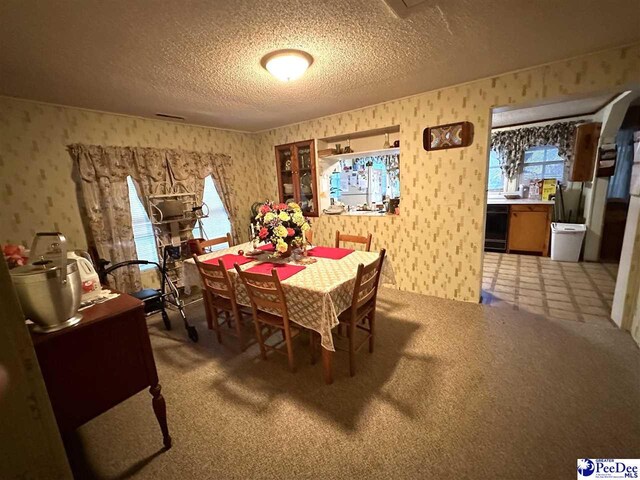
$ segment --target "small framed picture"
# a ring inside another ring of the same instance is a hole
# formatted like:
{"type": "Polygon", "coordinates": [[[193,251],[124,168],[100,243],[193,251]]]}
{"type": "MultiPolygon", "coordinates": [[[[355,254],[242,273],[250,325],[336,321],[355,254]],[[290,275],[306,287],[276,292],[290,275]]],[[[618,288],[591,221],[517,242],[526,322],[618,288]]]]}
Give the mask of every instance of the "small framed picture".
{"type": "Polygon", "coordinates": [[[423,148],[428,151],[452,148],[456,148],[469,146],[472,142],[473,138],[473,124],[466,121],[426,128],[423,133],[423,148]]]}

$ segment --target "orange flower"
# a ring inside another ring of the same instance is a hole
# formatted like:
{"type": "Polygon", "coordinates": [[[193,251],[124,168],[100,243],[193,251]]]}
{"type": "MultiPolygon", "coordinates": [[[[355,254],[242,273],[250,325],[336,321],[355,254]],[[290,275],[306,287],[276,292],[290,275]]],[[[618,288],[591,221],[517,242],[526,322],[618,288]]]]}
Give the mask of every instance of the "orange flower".
{"type": "Polygon", "coordinates": [[[287,231],[287,236],[294,236],[295,234],[295,232],[293,228],[288,228],[287,231]]]}
{"type": "Polygon", "coordinates": [[[259,237],[262,239],[266,238],[268,234],[268,230],[266,227],[262,227],[259,232],[259,237]]]}

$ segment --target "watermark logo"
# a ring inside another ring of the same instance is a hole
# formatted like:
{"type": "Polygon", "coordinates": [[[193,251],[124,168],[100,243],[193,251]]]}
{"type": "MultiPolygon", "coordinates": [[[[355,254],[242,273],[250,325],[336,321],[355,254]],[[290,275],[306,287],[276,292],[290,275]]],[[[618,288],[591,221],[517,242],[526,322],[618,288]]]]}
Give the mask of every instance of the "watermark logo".
{"type": "Polygon", "coordinates": [[[587,477],[592,475],[595,470],[595,465],[593,461],[589,459],[578,459],[577,466],[578,473],[583,477],[587,477]]]}
{"type": "Polygon", "coordinates": [[[640,459],[585,459],[577,459],[577,475],[578,480],[613,479],[640,479],[640,459]]]}

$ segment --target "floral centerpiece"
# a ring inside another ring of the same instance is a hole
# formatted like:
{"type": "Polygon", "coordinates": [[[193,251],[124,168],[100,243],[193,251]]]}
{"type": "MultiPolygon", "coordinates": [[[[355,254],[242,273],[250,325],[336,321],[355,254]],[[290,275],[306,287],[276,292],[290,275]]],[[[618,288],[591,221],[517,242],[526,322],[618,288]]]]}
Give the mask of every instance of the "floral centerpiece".
{"type": "Polygon", "coordinates": [[[310,222],[303,214],[302,210],[297,203],[291,202],[287,204],[281,203],[266,202],[259,208],[258,213],[255,218],[258,228],[254,238],[274,244],[276,253],[281,256],[286,256],[291,253],[291,250],[296,247],[302,247],[305,242],[305,232],[310,229],[310,222]]]}

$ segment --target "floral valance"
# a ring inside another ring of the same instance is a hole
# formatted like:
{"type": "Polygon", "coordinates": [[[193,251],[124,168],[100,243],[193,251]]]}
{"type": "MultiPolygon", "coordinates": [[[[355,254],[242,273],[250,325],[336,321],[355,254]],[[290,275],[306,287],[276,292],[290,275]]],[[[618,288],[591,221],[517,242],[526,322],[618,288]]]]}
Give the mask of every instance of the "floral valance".
{"type": "Polygon", "coordinates": [[[190,178],[202,179],[212,174],[220,167],[227,167],[232,159],[227,155],[216,153],[208,153],[146,147],[124,147],[74,144],[69,146],[69,150],[73,158],[78,162],[81,178],[88,182],[93,182],[102,177],[119,180],[130,176],[136,180],[146,182],[150,180],[157,182],[169,180],[169,174],[176,180],[183,181],[190,178]]]}
{"type": "Polygon", "coordinates": [[[579,122],[560,122],[537,127],[530,127],[492,132],[491,139],[491,149],[499,155],[503,172],[509,178],[513,178],[519,171],[524,158],[525,151],[532,147],[550,145],[556,146],[560,157],[564,158],[565,177],[571,166],[573,159],[573,149],[576,126],[579,122]]]}

